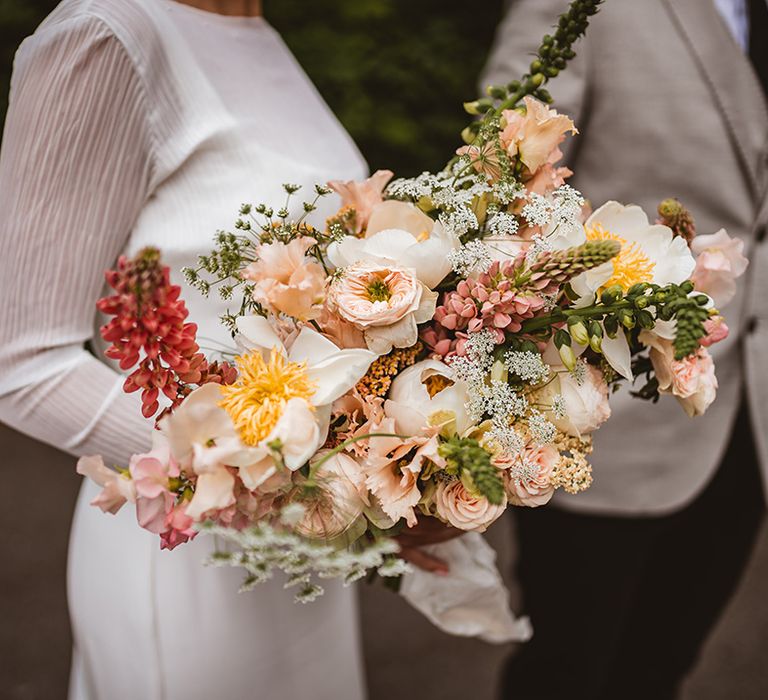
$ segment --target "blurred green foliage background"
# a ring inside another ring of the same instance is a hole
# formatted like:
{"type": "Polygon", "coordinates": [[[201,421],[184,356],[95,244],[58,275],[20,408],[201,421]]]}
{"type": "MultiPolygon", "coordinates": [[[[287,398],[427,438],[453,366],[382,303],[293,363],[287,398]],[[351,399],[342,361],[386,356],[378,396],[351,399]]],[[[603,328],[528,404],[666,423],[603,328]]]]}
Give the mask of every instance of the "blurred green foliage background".
{"type": "MultiPolygon", "coordinates": [[[[503,11],[504,0],[452,3],[440,0],[264,0],[265,17],[280,32],[316,86],[358,144],[372,169],[387,167],[405,176],[442,167],[459,143],[459,133],[468,121],[460,104],[476,97],[476,82],[503,11]]],[[[13,56],[18,45],[58,3],[50,0],[0,0],[0,114],[5,114],[13,56]]]]}

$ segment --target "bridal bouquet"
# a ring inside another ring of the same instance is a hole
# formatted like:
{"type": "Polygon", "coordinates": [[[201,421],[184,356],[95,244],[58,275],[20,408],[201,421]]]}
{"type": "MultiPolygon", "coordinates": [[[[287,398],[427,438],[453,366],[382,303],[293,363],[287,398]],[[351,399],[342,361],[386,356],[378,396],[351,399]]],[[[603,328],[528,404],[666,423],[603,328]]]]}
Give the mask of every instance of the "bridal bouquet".
{"type": "Polygon", "coordinates": [[[112,357],[128,372],[124,390],[141,392],[144,416],[157,418],[154,448],[113,471],[97,457],[81,458],[78,469],[105,487],[94,504],[113,513],[127,501],[135,504],[139,524],[159,536],[162,547],[171,549],[208,529],[232,544],[213,560],[246,568],[248,588],[282,568],[305,602],[322,592],[312,574],[354,581],[372,570],[393,577],[405,570],[391,536],[430,517],[463,531],[482,532],[510,506],[544,506],[558,487],[575,494],[591,485],[591,433],[610,417],[609,393],[624,381],[640,380],[635,392],[645,399],[671,393],[691,417],[703,413],[715,397],[717,383],[708,347],[728,334],[718,308],[734,294],[734,280],[746,267],[741,244],[723,232],[696,237],[692,217],[677,200],[665,200],[654,223],[639,207],[609,202],[594,210],[564,181],[572,173],[558,164],[562,139],[576,130],[572,120],[552,109],[543,83],[563,68],[598,1],[577,0],[542,46],[528,76],[465,106],[477,119],[463,133],[465,143],[443,171],[401,180],[381,170],[364,182],[333,182],[318,187],[296,217],[290,214],[298,186],[284,185],[288,200],[282,207],[242,205],[234,232],[219,232],[214,250],[186,273],[188,282],[207,294],[213,287],[234,305],[223,321],[231,329],[237,349],[231,361],[213,361],[201,354],[184,304],[156,250],[146,250],[106,274],[114,294],[99,301],[99,310],[114,317],[101,329],[112,357]],[[339,194],[341,207],[323,226],[311,221],[319,198],[339,194]]]}

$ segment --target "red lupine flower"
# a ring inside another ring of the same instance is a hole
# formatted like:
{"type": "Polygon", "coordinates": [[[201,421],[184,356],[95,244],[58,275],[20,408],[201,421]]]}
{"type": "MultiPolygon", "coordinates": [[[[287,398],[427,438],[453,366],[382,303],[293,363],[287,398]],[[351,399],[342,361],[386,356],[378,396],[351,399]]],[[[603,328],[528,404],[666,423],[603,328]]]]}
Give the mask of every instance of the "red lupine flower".
{"type": "Polygon", "coordinates": [[[184,322],[189,313],[181,296],[181,287],[170,283],[169,267],[161,265],[159,250],[147,247],[132,259],[122,256],[118,261],[117,269],[105,272],[106,282],[115,290],[115,294],[98,300],[97,307],[100,311],[115,317],[101,328],[101,336],[111,344],[104,354],[118,362],[121,369],[128,370],[139,365],[125,380],[124,387],[125,392],[142,391],[142,414],[148,418],[154,416],[160,408],[160,395],[164,395],[171,403],[158,418],[177,406],[191,390],[192,386],[211,382],[230,384],[236,379],[236,369],[227,363],[208,362],[196,342],[197,324],[184,322]]]}

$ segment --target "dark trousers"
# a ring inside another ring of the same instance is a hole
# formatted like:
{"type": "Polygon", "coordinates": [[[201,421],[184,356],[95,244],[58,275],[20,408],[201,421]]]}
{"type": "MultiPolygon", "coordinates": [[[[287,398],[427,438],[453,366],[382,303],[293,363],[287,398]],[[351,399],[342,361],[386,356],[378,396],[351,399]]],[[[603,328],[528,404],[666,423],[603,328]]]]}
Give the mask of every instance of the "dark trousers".
{"type": "Polygon", "coordinates": [[[762,489],[747,410],[741,409],[725,458],[705,491],[681,511],[664,517],[624,518],[572,514],[552,507],[516,510],[520,550],[519,575],[535,637],[505,665],[500,697],[511,700],[553,699],[582,700],[669,700],[676,697],[681,683],[697,659],[700,648],[735,589],[750,556],[764,510],[762,489]]]}

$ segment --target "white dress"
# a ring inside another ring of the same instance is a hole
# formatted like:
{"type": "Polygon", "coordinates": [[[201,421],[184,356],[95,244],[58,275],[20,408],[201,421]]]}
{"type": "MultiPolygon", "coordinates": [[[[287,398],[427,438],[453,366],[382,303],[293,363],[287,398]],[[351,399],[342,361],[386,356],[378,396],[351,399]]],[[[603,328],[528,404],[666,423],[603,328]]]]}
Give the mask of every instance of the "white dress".
{"type": "MultiPolygon", "coordinates": [[[[98,347],[94,302],[102,291],[103,273],[121,253],[132,254],[145,245],[159,245],[179,284],[180,269],[211,248],[216,229],[231,228],[241,202],[283,203],[282,182],[301,183],[309,196],[313,184],[333,178],[361,178],[366,168],[358,152],[277,35],[262,19],[223,17],[164,0],[65,0],[20,49],[16,61],[0,166],[0,421],[76,455],[102,453],[108,463],[125,465],[130,453],[146,450],[151,425],[140,416],[138,396],[121,392],[122,377],[83,346],[98,347]]],[[[213,543],[204,536],[171,552],[160,551],[157,538],[139,528],[129,506],[113,518],[88,505],[96,490],[84,483],[73,524],[69,566],[69,598],[76,645],[70,700],[297,700],[359,700],[364,692],[354,591],[330,584],[323,599],[300,607],[277,579],[248,594],[237,594],[241,572],[201,566],[213,543]]],[[[232,345],[218,319],[225,304],[185,288],[185,297],[203,346],[232,345]]],[[[321,222],[336,203],[329,201],[316,217],[321,222]]]]}

